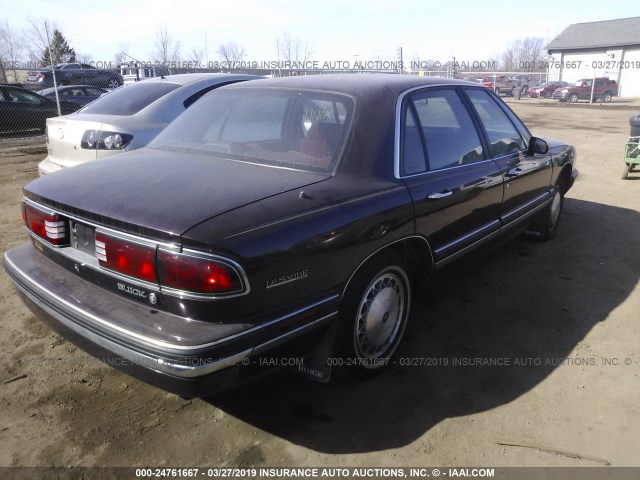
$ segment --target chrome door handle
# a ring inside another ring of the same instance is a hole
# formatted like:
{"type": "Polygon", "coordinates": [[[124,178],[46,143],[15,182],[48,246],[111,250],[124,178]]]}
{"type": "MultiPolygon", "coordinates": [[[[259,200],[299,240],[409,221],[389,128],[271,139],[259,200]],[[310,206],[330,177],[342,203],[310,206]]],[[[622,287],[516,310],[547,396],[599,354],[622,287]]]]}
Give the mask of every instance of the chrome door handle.
{"type": "Polygon", "coordinates": [[[453,194],[454,193],[450,190],[445,190],[441,192],[434,192],[428,195],[427,198],[430,199],[439,199],[447,197],[453,194]]]}
{"type": "Polygon", "coordinates": [[[517,176],[525,172],[520,168],[518,167],[513,169],[512,169],[507,172],[507,175],[512,176],[517,176]]]}

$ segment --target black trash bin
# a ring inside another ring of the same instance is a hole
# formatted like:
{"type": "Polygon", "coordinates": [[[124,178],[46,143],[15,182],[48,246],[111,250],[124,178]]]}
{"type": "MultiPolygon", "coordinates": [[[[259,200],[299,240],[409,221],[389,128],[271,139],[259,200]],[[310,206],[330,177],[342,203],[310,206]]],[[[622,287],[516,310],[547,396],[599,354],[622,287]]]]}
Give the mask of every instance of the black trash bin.
{"type": "Polygon", "coordinates": [[[633,137],[640,137],[640,113],[636,113],[630,117],[629,122],[631,127],[631,131],[630,136],[633,137]]]}

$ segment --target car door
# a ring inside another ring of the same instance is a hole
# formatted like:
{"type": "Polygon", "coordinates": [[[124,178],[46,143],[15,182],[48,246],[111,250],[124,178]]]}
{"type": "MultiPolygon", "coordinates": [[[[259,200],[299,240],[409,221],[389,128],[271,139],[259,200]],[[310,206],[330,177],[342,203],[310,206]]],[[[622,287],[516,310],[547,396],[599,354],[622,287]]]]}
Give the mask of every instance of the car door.
{"type": "Polygon", "coordinates": [[[550,154],[531,154],[528,147],[532,135],[507,105],[489,92],[475,88],[465,90],[481,124],[490,155],[498,166],[504,179],[504,197],[500,217],[503,229],[516,225],[546,205],[550,197],[550,184],[552,176],[552,158],[550,154]]]}
{"type": "Polygon", "coordinates": [[[437,267],[442,265],[497,234],[500,226],[499,217],[503,194],[502,176],[498,167],[487,155],[477,128],[460,91],[453,87],[421,89],[408,95],[402,101],[399,153],[400,162],[397,174],[405,183],[411,195],[415,214],[415,231],[429,240],[437,267]]]}

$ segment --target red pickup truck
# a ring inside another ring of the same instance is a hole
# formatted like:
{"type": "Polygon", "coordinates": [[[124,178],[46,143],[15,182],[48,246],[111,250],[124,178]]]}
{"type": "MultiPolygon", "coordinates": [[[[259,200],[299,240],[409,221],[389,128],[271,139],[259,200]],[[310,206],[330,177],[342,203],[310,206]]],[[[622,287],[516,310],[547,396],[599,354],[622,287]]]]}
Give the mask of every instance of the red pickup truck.
{"type": "Polygon", "coordinates": [[[593,101],[600,100],[603,102],[609,102],[613,96],[618,96],[618,86],[615,80],[611,80],[605,77],[595,78],[595,89],[593,86],[594,79],[581,79],[567,86],[558,88],[554,91],[552,98],[557,99],[562,102],[568,101],[574,103],[580,100],[589,100],[593,91],[593,101]]]}

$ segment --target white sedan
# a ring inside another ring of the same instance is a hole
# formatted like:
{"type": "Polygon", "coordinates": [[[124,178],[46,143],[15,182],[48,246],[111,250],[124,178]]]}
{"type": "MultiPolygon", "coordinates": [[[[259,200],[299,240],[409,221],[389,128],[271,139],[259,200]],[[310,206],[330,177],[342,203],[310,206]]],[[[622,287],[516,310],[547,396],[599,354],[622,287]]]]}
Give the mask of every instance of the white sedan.
{"type": "Polygon", "coordinates": [[[153,78],[130,85],[121,87],[98,99],[72,115],[47,119],[46,138],[48,155],[38,166],[40,176],[50,174],[62,169],[145,146],[168,124],[203,95],[216,88],[238,82],[260,78],[252,75],[208,73],[195,73],[153,78]]]}

